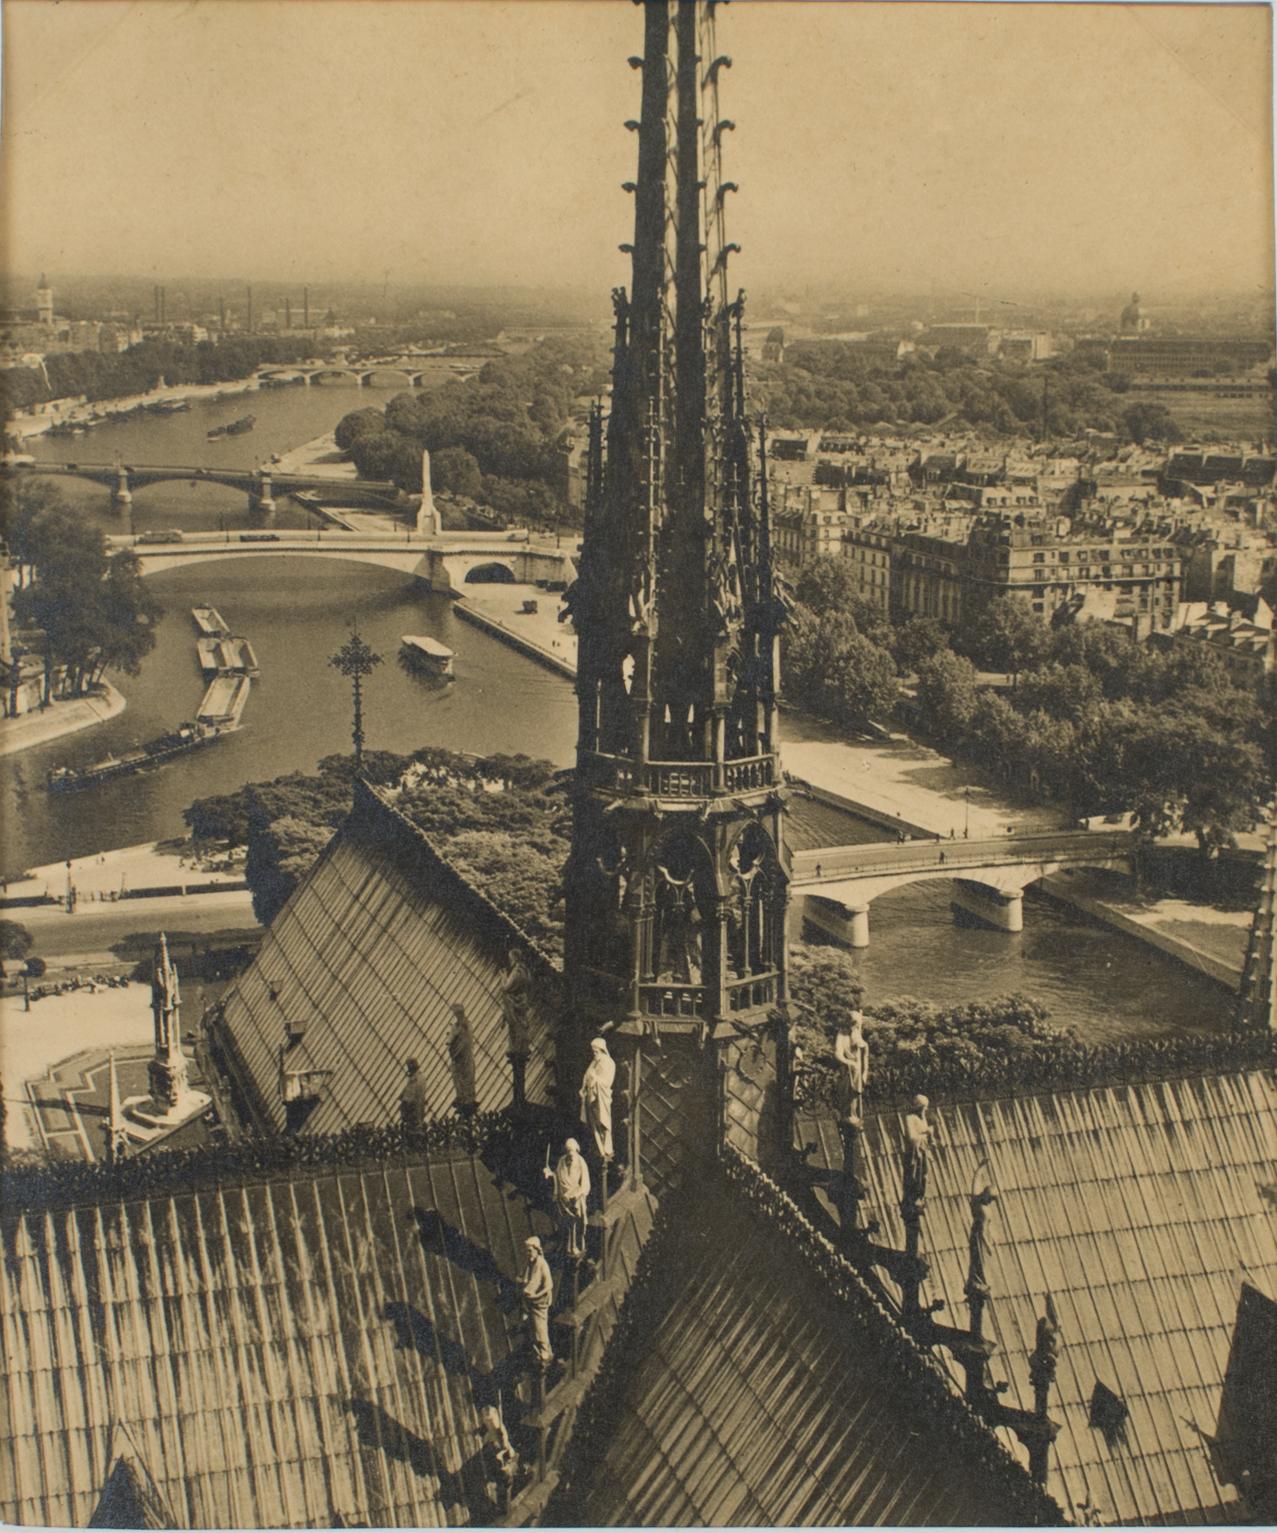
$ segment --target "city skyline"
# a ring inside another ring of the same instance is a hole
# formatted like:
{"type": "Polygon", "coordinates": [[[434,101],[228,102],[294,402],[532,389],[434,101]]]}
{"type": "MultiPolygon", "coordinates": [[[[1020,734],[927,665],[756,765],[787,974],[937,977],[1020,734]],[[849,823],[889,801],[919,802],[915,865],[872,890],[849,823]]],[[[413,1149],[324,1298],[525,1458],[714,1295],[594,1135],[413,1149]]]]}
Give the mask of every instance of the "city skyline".
{"type": "MultiPolygon", "coordinates": [[[[638,89],[624,62],[632,47],[631,8],[555,0],[343,6],[299,0],[60,4],[10,0],[5,64],[10,269],[212,277],[237,270],[276,280],[605,289],[623,276],[633,210],[620,184],[634,176],[634,147],[616,105],[638,89]],[[420,155],[384,153],[388,144],[420,144],[420,155]],[[417,61],[408,70],[386,68],[388,57],[417,61]]],[[[1201,290],[1265,298],[1272,290],[1270,14],[1265,6],[897,6],[748,1],[732,6],[722,45],[741,60],[724,82],[725,110],[742,125],[728,143],[728,169],[746,192],[730,215],[740,281],[766,288],[820,286],[962,291],[984,298],[1136,286],[1176,299],[1201,290]]]]}

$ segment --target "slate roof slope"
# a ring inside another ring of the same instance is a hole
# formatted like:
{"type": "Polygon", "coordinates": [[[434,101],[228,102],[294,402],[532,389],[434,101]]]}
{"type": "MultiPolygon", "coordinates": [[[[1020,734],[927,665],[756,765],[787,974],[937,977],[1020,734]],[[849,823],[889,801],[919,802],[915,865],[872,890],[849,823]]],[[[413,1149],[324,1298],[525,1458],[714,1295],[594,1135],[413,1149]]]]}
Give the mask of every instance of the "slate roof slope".
{"type": "Polygon", "coordinates": [[[535,981],[526,1090],[530,1101],[546,1100],[552,1072],[551,1023],[558,1005],[559,977],[552,964],[435,849],[423,832],[372,789],[357,783],[353,810],[272,924],[256,959],[225,995],[213,1038],[262,1129],[283,1129],[286,1118],[278,1082],[278,1054],[286,1022],[305,1024],[304,1040],[288,1053],[288,1069],[332,1071],[304,1127],[307,1133],[335,1132],[355,1124],[396,1122],[407,1057],[419,1059],[429,1117],[449,1113],[455,1096],[446,1047],[456,1002],[464,1006],[472,1029],[480,1110],[499,1110],[511,1102],[511,1082],[500,996],[508,949],[518,944],[535,981]]]}
{"type": "Polygon", "coordinates": [[[9,1423],[0,1442],[0,1519],[21,1524],[86,1526],[119,1456],[119,1426],[180,1524],[194,1527],[333,1526],[335,1518],[371,1526],[433,1526],[494,1520],[479,1466],[478,1405],[503,1377],[520,1330],[512,1289],[523,1237],[549,1223],[474,1158],[454,1151],[354,1169],[339,1165],[192,1190],[5,1218],[0,1230],[3,1395],[9,1423]]]}
{"type": "MultiPolygon", "coordinates": [[[[613,1386],[620,1390],[615,1417],[579,1501],[586,1524],[660,1526],[914,1525],[1015,1524],[1023,1515],[995,1473],[945,1440],[906,1378],[797,1254],[783,1233],[733,1189],[713,1187],[673,1217],[651,1258],[653,1271],[626,1303],[624,1344],[637,1364],[613,1386]]],[[[889,1355],[911,1345],[892,1335],[889,1355]]]]}
{"type": "MultiPolygon", "coordinates": [[[[1146,1084],[1088,1088],[965,1103],[933,1103],[931,1153],[922,1245],[932,1268],[922,1299],[945,1298],[944,1322],[966,1325],[970,1186],[981,1161],[987,1159],[1000,1195],[990,1215],[987,1278],[992,1294],[984,1332],[999,1344],[991,1369],[1010,1384],[1005,1403],[1032,1408],[1027,1362],[1046,1291],[1052,1293],[1059,1318],[1059,1371],[1049,1413],[1061,1423],[1047,1488],[1070,1513],[1089,1499],[1104,1521],[1207,1523],[1242,1517],[1235,1487],[1217,1482],[1208,1439],[1216,1433],[1223,1382],[1243,1281],[1277,1299],[1277,1090],[1270,1070],[1248,1070],[1146,1084]],[[1119,1395],[1130,1412],[1123,1433],[1110,1442],[1089,1412],[1097,1383],[1119,1395]]],[[[899,1210],[902,1115],[886,1112],[866,1120],[864,1213],[881,1221],[880,1242],[900,1248],[904,1240],[899,1210]]],[[[826,1165],[841,1166],[841,1154],[832,1120],[800,1122],[801,1137],[819,1142],[826,1165]]],[[[1007,1446],[1026,1457],[1008,1432],[1007,1446]]]]}

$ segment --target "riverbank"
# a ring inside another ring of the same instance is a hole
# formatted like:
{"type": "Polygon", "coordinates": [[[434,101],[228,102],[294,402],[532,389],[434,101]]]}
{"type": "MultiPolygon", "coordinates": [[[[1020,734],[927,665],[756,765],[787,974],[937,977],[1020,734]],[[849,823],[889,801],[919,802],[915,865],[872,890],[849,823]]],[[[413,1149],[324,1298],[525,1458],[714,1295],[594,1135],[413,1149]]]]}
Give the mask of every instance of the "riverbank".
{"type": "Polygon", "coordinates": [[[45,709],[40,709],[12,718],[0,719],[0,756],[12,755],[85,729],[115,717],[125,710],[126,700],[110,683],[104,681],[96,693],[84,697],[55,701],[45,709]]]}
{"type": "Polygon", "coordinates": [[[255,374],[248,378],[204,385],[192,384],[159,386],[147,393],[95,401],[51,401],[38,413],[14,412],[6,428],[8,433],[23,440],[47,434],[52,427],[64,423],[83,423],[88,430],[93,427],[85,418],[91,414],[109,419],[124,415],[147,405],[163,402],[208,400],[238,395],[257,390],[260,385],[255,374]]]}
{"type": "Polygon", "coordinates": [[[1112,878],[1088,869],[1066,870],[1041,880],[1042,892],[1113,929],[1136,937],[1235,993],[1240,984],[1251,917],[1246,912],[1224,911],[1171,898],[1140,903],[1115,887],[1112,878]]]}
{"type": "Polygon", "coordinates": [[[569,679],[575,680],[577,668],[577,637],[567,621],[560,623],[561,597],[529,585],[494,585],[483,589],[483,596],[466,595],[455,599],[452,609],[458,618],[486,632],[526,657],[569,679]],[[528,614],[520,610],[526,600],[536,600],[537,610],[528,614]]]}
{"type": "Polygon", "coordinates": [[[333,479],[335,481],[352,481],[358,478],[358,472],[354,463],[348,460],[335,441],[335,431],[328,431],[276,456],[272,465],[279,473],[304,474],[333,479]]]}
{"type": "MultiPolygon", "coordinates": [[[[137,898],[139,890],[161,890],[168,894],[193,886],[208,892],[243,890],[243,851],[215,858],[195,859],[189,847],[176,843],[147,842],[57,862],[27,870],[23,878],[8,882],[2,904],[12,907],[26,900],[56,899],[61,915],[69,884],[76,893],[77,911],[89,904],[111,903],[122,898],[137,898]]],[[[35,915],[40,907],[36,905],[29,914],[35,915]]]]}

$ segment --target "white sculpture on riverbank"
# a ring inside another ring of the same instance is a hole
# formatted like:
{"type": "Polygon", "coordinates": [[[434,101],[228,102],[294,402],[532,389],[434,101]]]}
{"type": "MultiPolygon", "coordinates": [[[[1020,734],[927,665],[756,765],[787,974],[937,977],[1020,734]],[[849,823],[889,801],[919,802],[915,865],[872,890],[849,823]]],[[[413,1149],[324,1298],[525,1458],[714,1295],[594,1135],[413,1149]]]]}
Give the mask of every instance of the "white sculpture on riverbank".
{"type": "Polygon", "coordinates": [[[417,534],[425,536],[436,536],[442,531],[440,514],[434,503],[431,480],[431,468],[429,451],[423,448],[421,457],[422,475],[422,492],[420,505],[417,513],[416,526],[417,534]]]}

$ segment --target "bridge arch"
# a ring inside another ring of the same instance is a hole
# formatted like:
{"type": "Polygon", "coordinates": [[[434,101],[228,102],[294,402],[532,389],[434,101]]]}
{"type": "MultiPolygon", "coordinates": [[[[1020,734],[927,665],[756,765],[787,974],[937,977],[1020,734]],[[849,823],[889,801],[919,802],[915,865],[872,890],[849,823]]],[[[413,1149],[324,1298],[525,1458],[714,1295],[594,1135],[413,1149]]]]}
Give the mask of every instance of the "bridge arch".
{"type": "Polygon", "coordinates": [[[464,584],[512,584],[517,583],[517,576],[510,564],[500,560],[490,560],[471,567],[464,576],[464,584]]]}
{"type": "Polygon", "coordinates": [[[383,545],[356,547],[341,543],[301,542],[285,538],[272,539],[266,534],[260,541],[213,543],[203,546],[187,544],[132,546],[132,551],[137,555],[141,574],[146,577],[193,565],[233,561],[248,558],[291,558],[320,559],[375,566],[426,581],[431,577],[428,552],[388,541],[383,545]]]}
{"type": "Polygon", "coordinates": [[[358,368],[334,365],[315,369],[308,374],[310,382],[322,384],[327,379],[345,378],[353,381],[358,385],[362,386],[365,382],[368,375],[366,371],[358,368]]]}
{"type": "Polygon", "coordinates": [[[398,382],[411,387],[419,380],[419,374],[415,375],[404,368],[387,365],[368,369],[363,375],[363,382],[370,387],[386,387],[393,386],[393,382],[398,382]]]}

